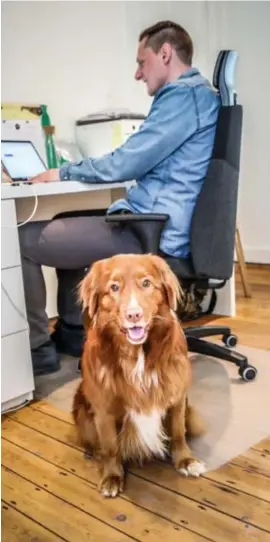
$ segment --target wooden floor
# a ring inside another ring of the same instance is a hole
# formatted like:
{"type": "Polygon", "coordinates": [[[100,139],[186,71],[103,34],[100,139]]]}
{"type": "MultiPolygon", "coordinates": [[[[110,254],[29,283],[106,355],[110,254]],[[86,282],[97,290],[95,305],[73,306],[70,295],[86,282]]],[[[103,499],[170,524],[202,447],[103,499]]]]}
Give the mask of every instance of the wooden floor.
{"type": "Polygon", "coordinates": [[[157,465],[132,471],[128,476],[126,491],[120,499],[104,500],[97,491],[97,471],[93,462],[85,458],[72,439],[72,426],[69,416],[45,404],[37,403],[5,418],[2,423],[2,538],[3,542],[54,542],[62,540],[70,542],[126,542],[130,540],[150,542],[166,541],[197,542],[208,540],[228,542],[233,541],[270,542],[270,440],[260,443],[230,463],[200,479],[190,480],[180,477],[170,465],[157,465]]]}
{"type": "MultiPolygon", "coordinates": [[[[15,413],[2,417],[2,542],[126,542],[130,541],[153,542],[192,542],[212,541],[217,542],[270,541],[270,439],[259,443],[226,465],[195,480],[182,478],[168,464],[155,464],[143,469],[134,469],[129,473],[125,492],[119,499],[104,500],[96,489],[97,473],[95,464],[84,457],[82,451],[76,446],[70,416],[44,402],[38,402],[15,413]]],[[[228,321],[238,335],[242,344],[270,349],[270,269],[253,266],[248,269],[254,296],[251,300],[244,299],[237,274],[238,317],[228,321]]]]}

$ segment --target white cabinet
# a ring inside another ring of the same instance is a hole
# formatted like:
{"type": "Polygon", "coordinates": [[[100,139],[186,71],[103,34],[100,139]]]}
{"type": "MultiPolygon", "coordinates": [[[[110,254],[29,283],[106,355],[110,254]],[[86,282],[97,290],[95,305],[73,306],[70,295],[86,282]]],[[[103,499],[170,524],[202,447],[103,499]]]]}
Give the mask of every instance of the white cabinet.
{"type": "Polygon", "coordinates": [[[23,404],[26,399],[25,395],[26,395],[34,389],[34,383],[31,358],[29,350],[29,338],[27,330],[9,335],[1,338],[1,398],[2,410],[8,407],[8,402],[17,399],[18,405],[23,404]]]}
{"type": "Polygon", "coordinates": [[[1,309],[1,320],[2,322],[1,335],[4,336],[28,329],[28,324],[26,314],[25,302],[23,284],[22,272],[21,267],[13,267],[13,268],[2,270],[1,275],[2,292],[1,309]]]}
{"type": "Polygon", "coordinates": [[[34,382],[28,327],[26,312],[19,244],[15,204],[14,199],[1,200],[2,225],[1,236],[2,241],[1,252],[1,318],[2,322],[1,329],[1,409],[2,413],[12,408],[16,408],[28,402],[33,398],[34,382]]]}
{"type": "Polygon", "coordinates": [[[1,269],[10,268],[16,266],[20,266],[20,255],[18,233],[16,226],[16,213],[15,204],[14,200],[2,200],[1,203],[1,269]]]}

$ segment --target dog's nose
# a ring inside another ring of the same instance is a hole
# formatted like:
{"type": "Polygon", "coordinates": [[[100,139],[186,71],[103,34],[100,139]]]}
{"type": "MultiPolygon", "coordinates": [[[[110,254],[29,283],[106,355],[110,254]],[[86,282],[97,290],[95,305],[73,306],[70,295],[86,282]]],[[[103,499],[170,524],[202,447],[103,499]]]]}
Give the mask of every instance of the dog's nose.
{"type": "Polygon", "coordinates": [[[143,316],[143,312],[141,308],[137,307],[135,308],[128,308],[125,313],[125,316],[127,320],[128,321],[135,324],[139,322],[142,318],[143,316]]]}

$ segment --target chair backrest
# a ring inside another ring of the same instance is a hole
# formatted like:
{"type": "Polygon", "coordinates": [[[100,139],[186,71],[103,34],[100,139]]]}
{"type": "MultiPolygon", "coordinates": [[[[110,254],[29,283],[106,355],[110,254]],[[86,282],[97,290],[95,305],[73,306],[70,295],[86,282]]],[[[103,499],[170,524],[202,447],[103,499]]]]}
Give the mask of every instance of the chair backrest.
{"type": "Polygon", "coordinates": [[[234,74],[237,57],[236,51],[221,51],[216,62],[213,78],[213,84],[217,89],[221,97],[221,106],[218,119],[212,156],[206,177],[195,207],[192,219],[190,236],[191,242],[191,252],[193,264],[196,275],[207,278],[227,280],[232,276],[234,256],[237,204],[242,128],[242,106],[237,104],[237,96],[234,85],[234,74]]]}

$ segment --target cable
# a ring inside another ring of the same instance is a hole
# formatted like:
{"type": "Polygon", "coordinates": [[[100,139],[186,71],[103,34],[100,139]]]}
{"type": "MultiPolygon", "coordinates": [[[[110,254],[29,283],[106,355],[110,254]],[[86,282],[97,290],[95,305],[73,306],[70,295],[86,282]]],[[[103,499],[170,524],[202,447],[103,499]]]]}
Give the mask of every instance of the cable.
{"type": "Polygon", "coordinates": [[[27,325],[27,329],[29,330],[29,325],[27,319],[21,310],[17,307],[12,299],[9,294],[5,287],[4,287],[2,283],[1,284],[1,288],[5,294],[11,304],[20,317],[22,318],[27,325]]]}
{"type": "MultiPolygon", "coordinates": [[[[21,227],[31,221],[35,214],[37,210],[38,204],[38,196],[36,192],[31,184],[27,184],[31,189],[33,193],[34,198],[35,198],[33,211],[31,213],[29,217],[24,221],[15,225],[2,225],[2,228],[17,228],[21,227]]],[[[24,186],[23,182],[22,184],[21,182],[20,186],[24,186]]]]}

